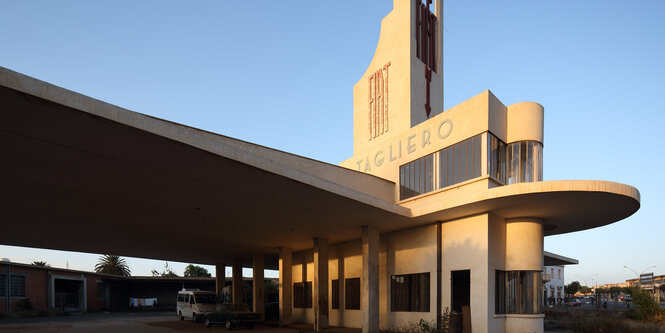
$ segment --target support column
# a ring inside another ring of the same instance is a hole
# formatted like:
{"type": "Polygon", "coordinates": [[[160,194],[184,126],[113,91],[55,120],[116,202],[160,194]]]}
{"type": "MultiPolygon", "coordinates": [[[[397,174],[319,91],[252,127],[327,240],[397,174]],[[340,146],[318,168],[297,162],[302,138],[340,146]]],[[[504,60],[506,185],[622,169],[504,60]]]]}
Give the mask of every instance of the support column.
{"type": "Polygon", "coordinates": [[[328,275],[328,250],[329,248],[327,239],[315,238],[314,241],[314,276],[313,280],[314,296],[313,302],[314,312],[314,331],[320,331],[325,328],[329,328],[328,275]]]}
{"type": "Polygon", "coordinates": [[[344,310],[346,305],[345,302],[345,259],[343,249],[340,245],[338,253],[338,270],[337,274],[338,278],[338,306],[338,326],[343,328],[344,324],[344,310]]]}
{"type": "Polygon", "coordinates": [[[283,247],[279,249],[279,326],[291,325],[293,321],[292,316],[293,297],[292,286],[293,288],[292,279],[292,249],[283,247]]]}
{"type": "Polygon", "coordinates": [[[215,265],[216,287],[216,293],[219,299],[222,299],[222,295],[223,289],[225,286],[226,277],[225,274],[225,264],[217,264],[215,265]]]}
{"type": "Polygon", "coordinates": [[[242,259],[235,259],[233,263],[232,270],[232,303],[243,303],[242,296],[243,283],[242,274],[242,259]]]}
{"type": "Polygon", "coordinates": [[[253,308],[254,312],[258,313],[260,317],[260,320],[265,320],[264,285],[264,258],[263,254],[256,254],[253,258],[253,308]]]}
{"type": "Polygon", "coordinates": [[[362,266],[361,289],[362,330],[362,333],[379,333],[379,234],[375,227],[367,226],[362,226],[362,266]]]}
{"type": "MultiPolygon", "coordinates": [[[[513,218],[506,220],[506,241],[505,266],[507,271],[542,271],[543,267],[543,241],[544,239],[542,221],[534,218],[524,217],[526,218],[513,218]]],[[[544,321],[542,314],[522,314],[519,318],[513,317],[507,317],[505,322],[506,332],[511,332],[521,331],[543,333],[544,321]]],[[[534,288],[532,297],[536,297],[535,301],[542,303],[542,292],[540,288],[541,284],[538,282],[538,287],[530,286],[534,288]]]]}

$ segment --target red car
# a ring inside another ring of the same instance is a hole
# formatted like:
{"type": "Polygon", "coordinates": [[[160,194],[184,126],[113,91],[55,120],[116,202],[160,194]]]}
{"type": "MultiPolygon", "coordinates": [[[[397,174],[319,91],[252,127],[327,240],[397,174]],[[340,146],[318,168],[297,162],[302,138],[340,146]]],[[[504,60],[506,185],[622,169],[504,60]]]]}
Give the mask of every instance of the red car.
{"type": "Polygon", "coordinates": [[[571,299],[566,302],[566,306],[577,307],[581,306],[581,302],[576,298],[572,298],[574,299],[571,299]]]}

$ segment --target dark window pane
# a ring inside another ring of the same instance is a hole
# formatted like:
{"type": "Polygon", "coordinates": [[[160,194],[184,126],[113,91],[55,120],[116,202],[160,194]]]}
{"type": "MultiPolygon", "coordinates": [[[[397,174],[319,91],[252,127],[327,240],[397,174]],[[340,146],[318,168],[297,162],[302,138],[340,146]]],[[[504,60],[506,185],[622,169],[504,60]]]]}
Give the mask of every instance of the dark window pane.
{"type": "Polygon", "coordinates": [[[414,183],[413,190],[419,194],[423,192],[421,192],[420,181],[421,176],[422,178],[421,172],[421,168],[420,164],[421,161],[422,160],[418,159],[413,162],[414,164],[414,183]]]}
{"type": "Polygon", "coordinates": [[[23,276],[19,276],[11,275],[10,284],[11,297],[25,297],[25,277],[23,276]]]}
{"type": "Polygon", "coordinates": [[[101,299],[105,299],[106,297],[106,286],[103,282],[99,282],[97,285],[97,290],[98,298],[101,299]]]}
{"type": "Polygon", "coordinates": [[[521,182],[525,182],[526,180],[526,163],[527,157],[526,146],[526,142],[521,142],[519,146],[520,146],[520,164],[519,181],[521,182]]]}
{"type": "Polygon", "coordinates": [[[312,291],[311,282],[301,282],[299,283],[293,283],[293,295],[294,293],[293,303],[295,308],[312,308],[312,291]]]}
{"type": "Polygon", "coordinates": [[[466,155],[466,162],[465,167],[466,165],[466,171],[464,180],[468,180],[473,178],[473,141],[474,140],[470,139],[465,141],[466,155]]]}
{"type": "Polygon", "coordinates": [[[308,308],[312,308],[312,294],[313,290],[312,286],[312,282],[307,282],[305,285],[305,292],[306,302],[305,307],[308,308]]]}
{"type": "Polygon", "coordinates": [[[339,281],[340,280],[336,279],[331,281],[331,308],[334,309],[339,309],[339,281]]]}
{"type": "Polygon", "coordinates": [[[4,275],[0,275],[0,297],[5,297],[7,296],[6,281],[6,276],[4,275]]]}
{"type": "Polygon", "coordinates": [[[391,311],[420,312],[429,312],[430,294],[430,277],[429,273],[422,273],[420,274],[400,275],[391,277],[391,311]]]}
{"type": "Polygon", "coordinates": [[[350,278],[345,280],[345,309],[350,310],[360,310],[360,278],[350,278]]]}
{"type": "Polygon", "coordinates": [[[450,147],[446,149],[448,158],[448,166],[447,185],[450,186],[454,184],[454,173],[455,157],[453,147],[450,147]]]}
{"type": "Polygon", "coordinates": [[[496,270],[495,279],[495,313],[499,314],[503,313],[512,314],[537,314],[542,313],[542,296],[541,292],[542,282],[542,272],[538,271],[509,271],[505,272],[496,270]]]}
{"type": "Polygon", "coordinates": [[[443,188],[447,186],[447,153],[446,155],[447,150],[445,149],[441,151],[440,150],[439,159],[439,170],[440,168],[439,177],[439,188],[443,188]]]}
{"type": "Polygon", "coordinates": [[[476,135],[473,139],[473,171],[472,178],[480,177],[481,175],[481,153],[482,149],[481,142],[481,135],[476,135]]]}

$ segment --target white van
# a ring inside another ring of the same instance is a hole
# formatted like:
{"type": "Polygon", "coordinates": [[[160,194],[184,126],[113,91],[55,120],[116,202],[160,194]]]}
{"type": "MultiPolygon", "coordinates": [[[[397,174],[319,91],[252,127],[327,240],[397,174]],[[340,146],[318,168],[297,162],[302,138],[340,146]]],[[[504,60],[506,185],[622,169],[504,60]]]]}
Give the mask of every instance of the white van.
{"type": "Polygon", "coordinates": [[[212,312],[216,310],[216,294],[210,291],[190,290],[184,289],[178,292],[177,301],[177,314],[180,320],[184,320],[186,318],[190,318],[195,322],[202,318],[206,312],[212,312]]]}

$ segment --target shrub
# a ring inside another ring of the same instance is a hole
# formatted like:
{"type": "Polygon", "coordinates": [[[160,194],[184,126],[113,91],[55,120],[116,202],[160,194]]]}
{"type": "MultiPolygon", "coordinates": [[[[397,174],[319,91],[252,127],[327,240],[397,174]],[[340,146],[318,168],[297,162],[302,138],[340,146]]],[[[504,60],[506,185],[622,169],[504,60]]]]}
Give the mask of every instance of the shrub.
{"type": "Polygon", "coordinates": [[[29,299],[27,297],[16,302],[16,307],[19,312],[28,312],[33,310],[34,308],[29,299]]]}
{"type": "Polygon", "coordinates": [[[633,299],[633,303],[639,306],[638,308],[639,316],[640,318],[635,318],[638,319],[661,320],[665,315],[665,310],[661,308],[657,302],[653,300],[652,296],[649,292],[645,291],[638,287],[634,287],[631,291],[631,295],[633,299]]]}

